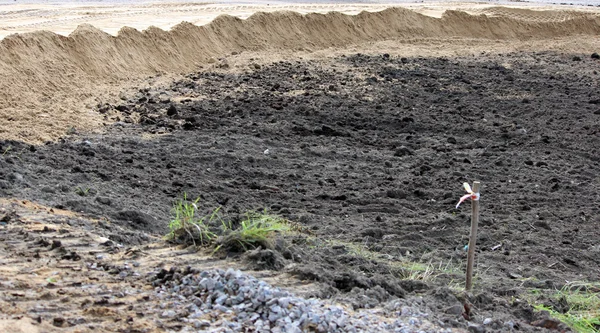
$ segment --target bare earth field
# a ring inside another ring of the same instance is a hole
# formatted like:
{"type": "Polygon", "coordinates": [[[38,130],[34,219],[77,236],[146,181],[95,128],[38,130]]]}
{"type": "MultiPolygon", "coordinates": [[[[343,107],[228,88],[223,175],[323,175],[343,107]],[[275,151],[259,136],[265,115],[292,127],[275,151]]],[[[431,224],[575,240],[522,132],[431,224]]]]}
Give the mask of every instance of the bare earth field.
{"type": "MultiPolygon", "coordinates": [[[[0,7],[0,30],[8,33],[0,45],[0,332],[138,332],[195,331],[191,314],[177,301],[166,302],[159,289],[204,270],[234,267],[301,296],[339,304],[351,314],[367,310],[385,320],[409,308],[425,316],[405,332],[429,331],[516,332],[571,331],[533,306],[540,303],[566,313],[568,305],[549,296],[576,281],[600,283],[599,207],[600,179],[600,55],[600,11],[592,7],[497,7],[469,4],[408,5],[404,8],[362,4],[326,5],[236,6],[168,3],[161,5],[74,7],[60,24],[66,6],[0,7]],[[295,231],[275,238],[272,245],[246,254],[178,246],[165,241],[172,204],[184,194],[199,199],[202,215],[220,207],[223,218],[236,222],[247,211],[265,209],[292,222],[295,231]],[[468,203],[456,209],[463,182],[482,181],[480,230],[476,250],[475,285],[471,294],[463,291],[470,216],[468,203]],[[191,22],[173,26],[174,18],[191,22]]],[[[218,331],[224,317],[214,315],[202,329],[218,331]]],[[[250,322],[243,331],[256,331],[250,322]]]]}

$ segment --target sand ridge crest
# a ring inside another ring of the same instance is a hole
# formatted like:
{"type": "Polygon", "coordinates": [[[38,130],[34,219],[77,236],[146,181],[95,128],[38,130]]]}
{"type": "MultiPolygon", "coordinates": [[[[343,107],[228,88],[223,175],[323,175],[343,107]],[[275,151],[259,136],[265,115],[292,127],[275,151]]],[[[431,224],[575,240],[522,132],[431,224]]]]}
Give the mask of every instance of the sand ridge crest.
{"type": "Polygon", "coordinates": [[[405,8],[390,8],[377,12],[364,12],[354,15],[332,12],[325,14],[314,13],[305,15],[289,11],[266,13],[256,13],[244,20],[234,16],[222,15],[209,24],[201,26],[183,22],[166,31],[154,26],[142,31],[125,27],[113,36],[89,24],[82,24],[67,37],[44,31],[7,36],[0,43],[0,88],[2,95],[0,102],[0,138],[36,143],[57,139],[72,127],[86,131],[101,128],[103,120],[93,109],[99,91],[103,91],[105,87],[161,73],[169,74],[193,71],[211,59],[223,57],[235,52],[313,51],[387,40],[428,38],[439,39],[453,38],[525,41],[581,35],[596,36],[600,34],[600,17],[594,14],[574,15],[562,21],[524,20],[523,13],[534,13],[530,10],[501,10],[496,7],[489,12],[499,15],[474,15],[461,11],[448,10],[439,18],[426,16],[405,8]]]}

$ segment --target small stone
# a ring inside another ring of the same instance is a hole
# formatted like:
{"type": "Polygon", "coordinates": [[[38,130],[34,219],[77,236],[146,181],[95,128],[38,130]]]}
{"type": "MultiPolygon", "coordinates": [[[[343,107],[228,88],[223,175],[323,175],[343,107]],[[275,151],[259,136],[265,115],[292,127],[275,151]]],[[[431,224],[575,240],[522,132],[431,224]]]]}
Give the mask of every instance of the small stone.
{"type": "Polygon", "coordinates": [[[270,306],[270,311],[277,314],[283,313],[283,309],[279,306],[275,304],[274,304],[270,306]]]}
{"type": "Polygon", "coordinates": [[[515,323],[512,321],[507,321],[505,322],[504,323],[504,327],[506,327],[511,330],[513,330],[515,327],[515,323]]]}
{"type": "Polygon", "coordinates": [[[580,61],[583,59],[579,56],[573,56],[572,59],[574,61],[580,61]]]}
{"type": "Polygon", "coordinates": [[[193,326],[197,329],[206,328],[211,326],[210,322],[206,320],[196,320],[193,322],[193,326]]]}
{"type": "Polygon", "coordinates": [[[274,323],[279,319],[281,318],[279,314],[271,312],[268,316],[268,320],[273,323],[274,323]]]}
{"type": "Polygon", "coordinates": [[[104,205],[110,206],[112,203],[111,199],[107,197],[99,196],[97,198],[96,196],[96,201],[104,205]]]}
{"type": "Polygon", "coordinates": [[[56,191],[53,187],[47,186],[45,186],[41,188],[41,191],[47,193],[55,193],[56,191]]]}
{"type": "Polygon", "coordinates": [[[406,317],[412,315],[412,310],[411,308],[407,306],[403,306],[401,309],[401,316],[406,317]]]}
{"type": "Polygon", "coordinates": [[[20,183],[24,181],[24,177],[22,174],[18,173],[15,172],[8,175],[8,180],[14,183],[20,183]]]}
{"type": "Polygon", "coordinates": [[[443,311],[447,314],[457,315],[457,316],[462,314],[464,310],[462,305],[458,304],[455,305],[450,307],[444,310],[446,311],[443,311]]]}
{"type": "Polygon", "coordinates": [[[484,327],[481,325],[470,324],[468,327],[468,331],[472,333],[485,333],[485,327],[484,327]]]}
{"type": "Polygon", "coordinates": [[[225,302],[225,300],[229,297],[226,295],[222,295],[220,296],[215,300],[215,304],[223,305],[225,302]]]}
{"type": "Polygon", "coordinates": [[[177,114],[178,112],[177,108],[176,107],[174,104],[171,104],[167,110],[167,116],[173,116],[177,114]]]}
{"type": "Polygon", "coordinates": [[[177,315],[175,311],[171,310],[167,310],[160,314],[160,316],[163,318],[172,318],[176,316],[177,315]]]}
{"type": "Polygon", "coordinates": [[[536,221],[535,223],[534,221],[534,226],[537,227],[545,229],[551,231],[552,229],[550,225],[545,221],[536,221]]]}
{"type": "Polygon", "coordinates": [[[483,322],[484,325],[488,325],[492,323],[493,320],[490,318],[485,318],[483,322]]]}
{"type": "Polygon", "coordinates": [[[327,331],[327,329],[323,323],[322,323],[317,326],[317,332],[322,333],[328,332],[327,331]]]}
{"type": "Polygon", "coordinates": [[[418,318],[412,317],[410,319],[409,317],[408,323],[411,325],[415,326],[420,325],[420,320],[416,319],[418,318]]]}
{"type": "Polygon", "coordinates": [[[53,319],[53,325],[57,327],[63,327],[65,325],[66,321],[64,318],[60,317],[57,317],[53,319]]]}
{"type": "Polygon", "coordinates": [[[163,103],[167,103],[170,102],[171,99],[170,99],[169,95],[163,92],[159,94],[158,98],[159,102],[163,103]]]}
{"type": "Polygon", "coordinates": [[[413,155],[413,151],[409,148],[404,146],[400,146],[394,153],[394,156],[401,157],[409,155],[413,155]]]}
{"type": "Polygon", "coordinates": [[[592,53],[591,58],[594,59],[600,59],[600,54],[596,53],[592,53]]]}
{"type": "Polygon", "coordinates": [[[216,304],[218,305],[213,306],[213,309],[224,313],[228,313],[232,311],[231,310],[224,306],[220,305],[216,304]]]}

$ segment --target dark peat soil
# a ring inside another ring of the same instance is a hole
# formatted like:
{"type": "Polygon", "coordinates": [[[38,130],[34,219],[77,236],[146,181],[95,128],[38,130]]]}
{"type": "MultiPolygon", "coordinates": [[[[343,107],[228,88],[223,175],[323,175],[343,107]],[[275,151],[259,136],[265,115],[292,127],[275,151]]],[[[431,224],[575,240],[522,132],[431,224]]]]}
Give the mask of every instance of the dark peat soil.
{"type": "MultiPolygon", "coordinates": [[[[528,325],[538,316],[523,299],[530,289],[553,290],[572,280],[600,281],[599,209],[600,169],[600,96],[598,87],[600,62],[589,57],[549,53],[513,53],[454,58],[399,58],[387,55],[350,55],[333,59],[285,62],[231,69],[223,62],[214,68],[189,75],[165,88],[143,88],[117,105],[101,104],[97,111],[120,118],[101,135],[69,135],[60,142],[34,147],[17,142],[1,142],[0,194],[108,218],[115,224],[154,235],[166,233],[172,202],[187,192],[188,197],[199,197],[206,213],[219,206],[231,217],[251,209],[268,209],[297,223],[314,236],[288,244],[293,253],[272,253],[292,275],[322,282],[326,286],[316,297],[336,297],[357,307],[372,306],[396,296],[411,304],[420,304],[442,322],[459,327],[467,327],[461,308],[466,301],[472,304],[471,321],[480,323],[486,318],[493,318],[492,331],[508,330],[510,325],[522,331],[542,330],[528,325]],[[476,277],[473,295],[461,297],[453,286],[462,286],[470,224],[469,202],[456,209],[458,198],[463,195],[462,182],[481,181],[481,217],[476,253],[476,277]],[[420,280],[402,279],[393,262],[420,262],[436,269],[435,278],[420,280]],[[311,238],[333,240],[332,246],[315,247],[311,238]],[[368,255],[350,250],[355,243],[369,250],[368,255]]],[[[107,223],[107,233],[115,242],[144,243],[144,236],[111,231],[107,223]]]]}

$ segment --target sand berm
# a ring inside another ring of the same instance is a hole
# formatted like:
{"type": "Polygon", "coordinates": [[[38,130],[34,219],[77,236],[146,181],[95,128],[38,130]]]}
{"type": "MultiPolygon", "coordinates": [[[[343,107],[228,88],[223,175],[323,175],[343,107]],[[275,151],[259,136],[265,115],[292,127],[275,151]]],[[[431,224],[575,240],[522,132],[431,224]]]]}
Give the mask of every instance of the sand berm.
{"type": "MultiPolygon", "coordinates": [[[[143,31],[125,27],[116,36],[112,36],[90,25],[82,25],[67,37],[45,31],[11,35],[0,41],[0,139],[17,140],[34,143],[57,140],[72,128],[85,131],[93,131],[102,128],[102,118],[93,109],[96,99],[102,92],[115,91],[115,86],[157,74],[174,74],[192,71],[214,59],[242,52],[307,52],[387,40],[396,40],[411,43],[432,39],[443,41],[447,39],[527,42],[577,36],[592,36],[600,34],[600,15],[563,11],[562,20],[544,20],[544,13],[525,9],[511,9],[513,16],[470,15],[464,12],[449,10],[440,18],[429,17],[404,8],[390,8],[379,12],[363,12],[357,15],[348,15],[337,13],[303,15],[291,12],[257,13],[245,20],[223,14],[206,26],[197,26],[184,22],[167,31],[152,27],[143,31]]],[[[451,41],[439,47],[452,48],[451,41]]]]}

